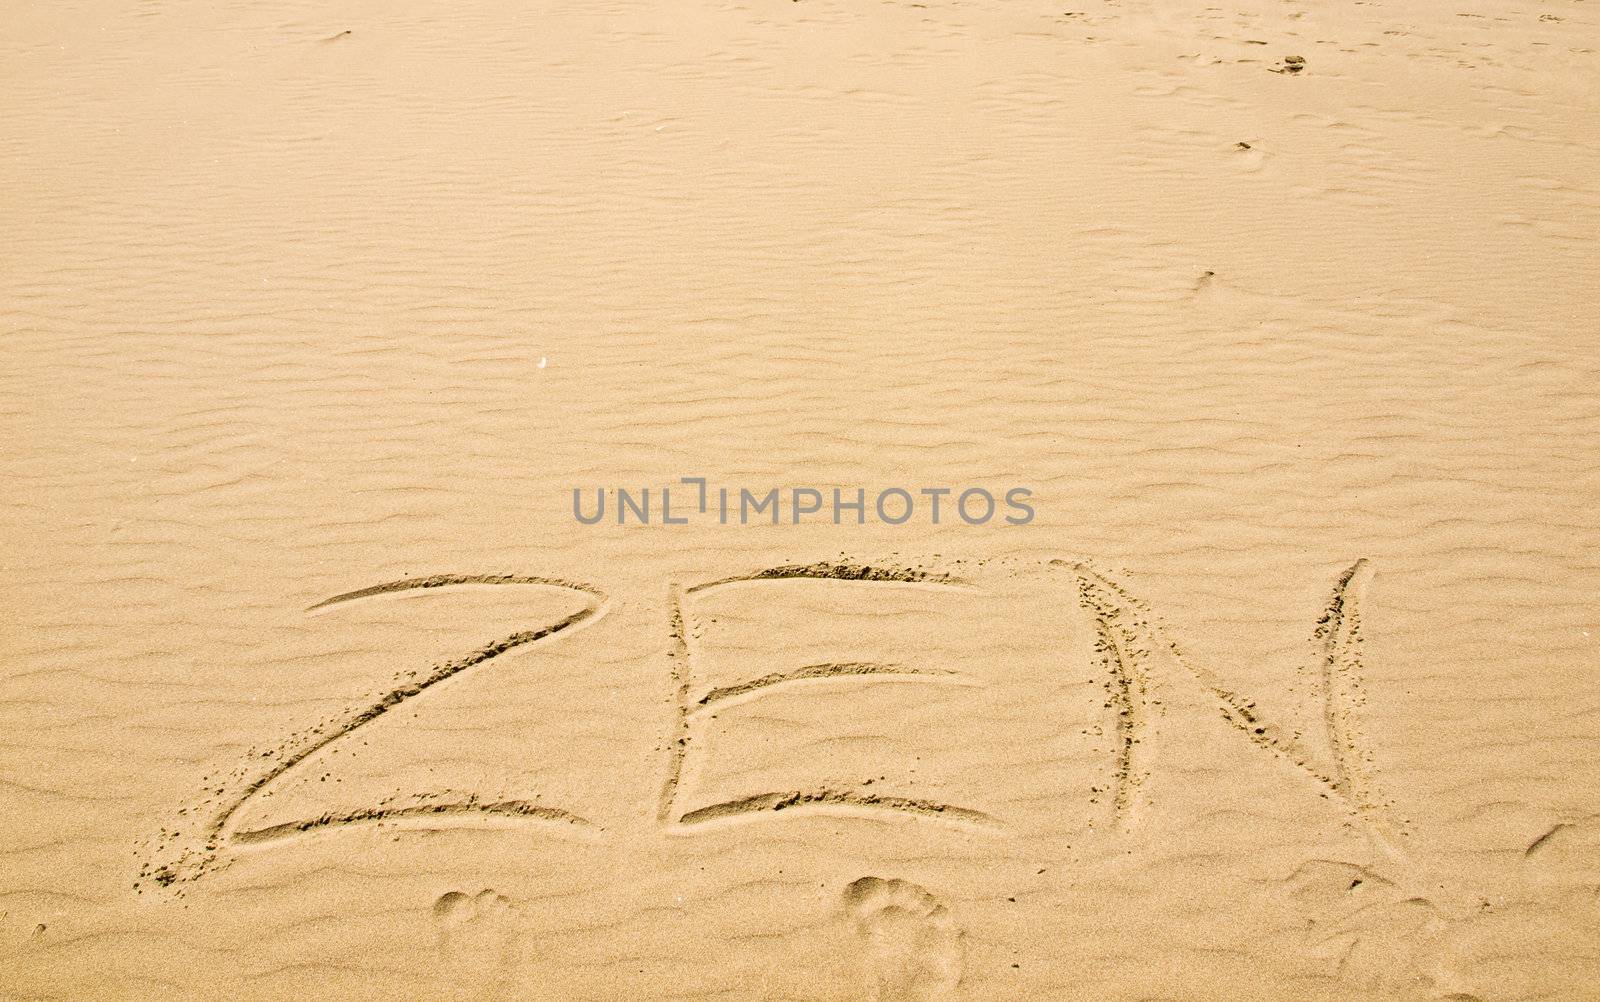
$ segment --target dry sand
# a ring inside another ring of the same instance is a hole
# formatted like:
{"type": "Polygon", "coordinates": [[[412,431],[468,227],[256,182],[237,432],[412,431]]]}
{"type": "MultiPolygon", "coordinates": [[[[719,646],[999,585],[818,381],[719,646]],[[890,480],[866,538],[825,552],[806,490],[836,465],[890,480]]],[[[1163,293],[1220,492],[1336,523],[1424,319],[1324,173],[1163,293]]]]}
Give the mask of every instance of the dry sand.
{"type": "Polygon", "coordinates": [[[0,646],[0,996],[18,999],[1576,999],[1600,997],[1600,379],[1596,237],[1600,235],[1600,12],[1591,2],[1229,3],[780,0],[674,4],[66,2],[8,4],[0,30],[0,388],[5,625],[0,646]],[[582,525],[570,491],[668,486],[689,475],[732,486],[1032,488],[1033,521],[582,525]]]}

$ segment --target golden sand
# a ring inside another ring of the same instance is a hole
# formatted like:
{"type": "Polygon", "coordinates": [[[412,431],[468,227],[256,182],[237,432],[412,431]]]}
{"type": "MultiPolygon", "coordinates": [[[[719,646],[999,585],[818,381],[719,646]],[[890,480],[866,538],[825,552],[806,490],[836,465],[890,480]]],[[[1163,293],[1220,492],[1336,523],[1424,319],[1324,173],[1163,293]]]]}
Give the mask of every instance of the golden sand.
{"type": "Polygon", "coordinates": [[[0,998],[31,999],[999,1000],[1592,999],[1600,992],[1600,326],[1600,14],[1591,3],[1232,3],[769,0],[668,4],[66,2],[12,4],[0,19],[0,455],[0,612],[0,998]],[[796,487],[816,492],[816,510],[795,521],[796,487]]]}

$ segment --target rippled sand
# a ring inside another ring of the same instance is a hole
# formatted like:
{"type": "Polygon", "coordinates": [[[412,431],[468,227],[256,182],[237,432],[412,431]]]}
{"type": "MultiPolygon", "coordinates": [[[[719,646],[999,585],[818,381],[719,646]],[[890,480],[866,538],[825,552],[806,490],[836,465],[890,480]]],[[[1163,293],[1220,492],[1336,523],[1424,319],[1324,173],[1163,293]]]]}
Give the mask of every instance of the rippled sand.
{"type": "Polygon", "coordinates": [[[22,999],[1586,999],[1600,980],[1600,482],[1598,13],[1585,4],[1041,3],[828,0],[551,5],[67,2],[10,8],[0,31],[0,556],[0,997],[22,999]],[[907,520],[581,525],[572,490],[691,491],[685,476],[738,490],[1031,489],[1032,522],[907,520]]]}

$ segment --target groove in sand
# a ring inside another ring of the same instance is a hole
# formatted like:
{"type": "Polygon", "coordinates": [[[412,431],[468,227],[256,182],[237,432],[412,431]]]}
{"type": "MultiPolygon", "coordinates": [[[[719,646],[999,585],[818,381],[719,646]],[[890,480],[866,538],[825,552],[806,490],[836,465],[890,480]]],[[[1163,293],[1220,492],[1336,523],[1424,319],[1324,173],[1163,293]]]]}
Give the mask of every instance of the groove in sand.
{"type": "Polygon", "coordinates": [[[675,801],[690,738],[688,703],[689,686],[688,665],[689,648],[684,616],[681,589],[675,584],[669,587],[668,607],[672,646],[668,654],[670,679],[673,687],[673,710],[672,733],[669,739],[668,767],[657,812],[659,822],[666,822],[669,818],[675,801]]]}
{"type": "Polygon", "coordinates": [[[830,580],[929,585],[950,588],[971,588],[970,582],[947,574],[911,568],[822,561],[807,565],[780,565],[749,574],[732,576],[692,586],[686,590],[686,594],[693,594],[736,583],[781,580],[830,580]]]}
{"type": "Polygon", "coordinates": [[[1371,577],[1370,564],[1361,558],[1338,579],[1326,612],[1318,623],[1314,635],[1324,643],[1319,668],[1325,724],[1335,771],[1332,783],[1358,811],[1375,810],[1370,791],[1370,781],[1362,750],[1353,734],[1353,715],[1362,695],[1360,650],[1360,600],[1371,577]]]}
{"type": "Polygon", "coordinates": [[[458,585],[523,585],[555,587],[582,592],[597,598],[604,598],[601,591],[584,583],[561,579],[511,574],[489,575],[442,574],[397,580],[338,594],[307,607],[308,612],[359,599],[413,590],[427,589],[458,585]]]}
{"type": "Polygon", "coordinates": [[[1125,610],[1099,593],[1102,589],[1092,580],[1081,573],[1077,577],[1081,605],[1093,613],[1097,634],[1096,649],[1110,677],[1107,684],[1115,734],[1113,777],[1113,807],[1118,821],[1127,821],[1134,806],[1136,793],[1142,782],[1144,772],[1136,767],[1135,752],[1142,738],[1145,713],[1146,686],[1142,668],[1136,654],[1129,651],[1129,642],[1135,639],[1123,622],[1125,610]]]}
{"type": "Polygon", "coordinates": [[[930,676],[959,677],[958,673],[945,669],[923,668],[897,663],[875,662],[840,662],[815,664],[771,674],[738,684],[712,689],[696,702],[696,710],[713,709],[719,704],[769,687],[803,681],[861,676],[930,676]]]}
{"type": "Polygon", "coordinates": [[[541,821],[585,828],[595,828],[592,822],[563,810],[517,800],[483,803],[469,800],[391,809],[366,809],[343,814],[331,814],[298,822],[291,822],[235,833],[232,840],[235,845],[253,846],[272,843],[319,830],[385,822],[398,822],[439,817],[483,817],[541,821]]]}
{"type": "Polygon", "coordinates": [[[764,813],[813,808],[847,808],[853,811],[879,812],[948,820],[989,829],[997,829],[1001,826],[995,818],[980,811],[927,800],[884,795],[870,795],[840,790],[771,792],[728,801],[687,812],[677,821],[680,826],[689,827],[714,821],[764,813]]]}

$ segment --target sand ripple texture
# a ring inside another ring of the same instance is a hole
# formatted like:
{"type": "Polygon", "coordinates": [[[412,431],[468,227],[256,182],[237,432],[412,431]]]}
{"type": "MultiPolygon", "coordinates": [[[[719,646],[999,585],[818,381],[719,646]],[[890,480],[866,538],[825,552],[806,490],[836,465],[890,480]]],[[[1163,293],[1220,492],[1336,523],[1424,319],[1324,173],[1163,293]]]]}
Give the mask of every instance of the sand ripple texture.
{"type": "Polygon", "coordinates": [[[0,610],[0,997],[20,999],[1583,999],[1600,983],[1600,452],[1598,10],[1577,0],[1408,4],[753,0],[672,3],[63,1],[10,5],[0,35],[0,610]],[[692,475],[748,487],[1029,486],[1039,515],[1031,525],[579,526],[570,515],[572,487],[655,487],[692,475]]]}

